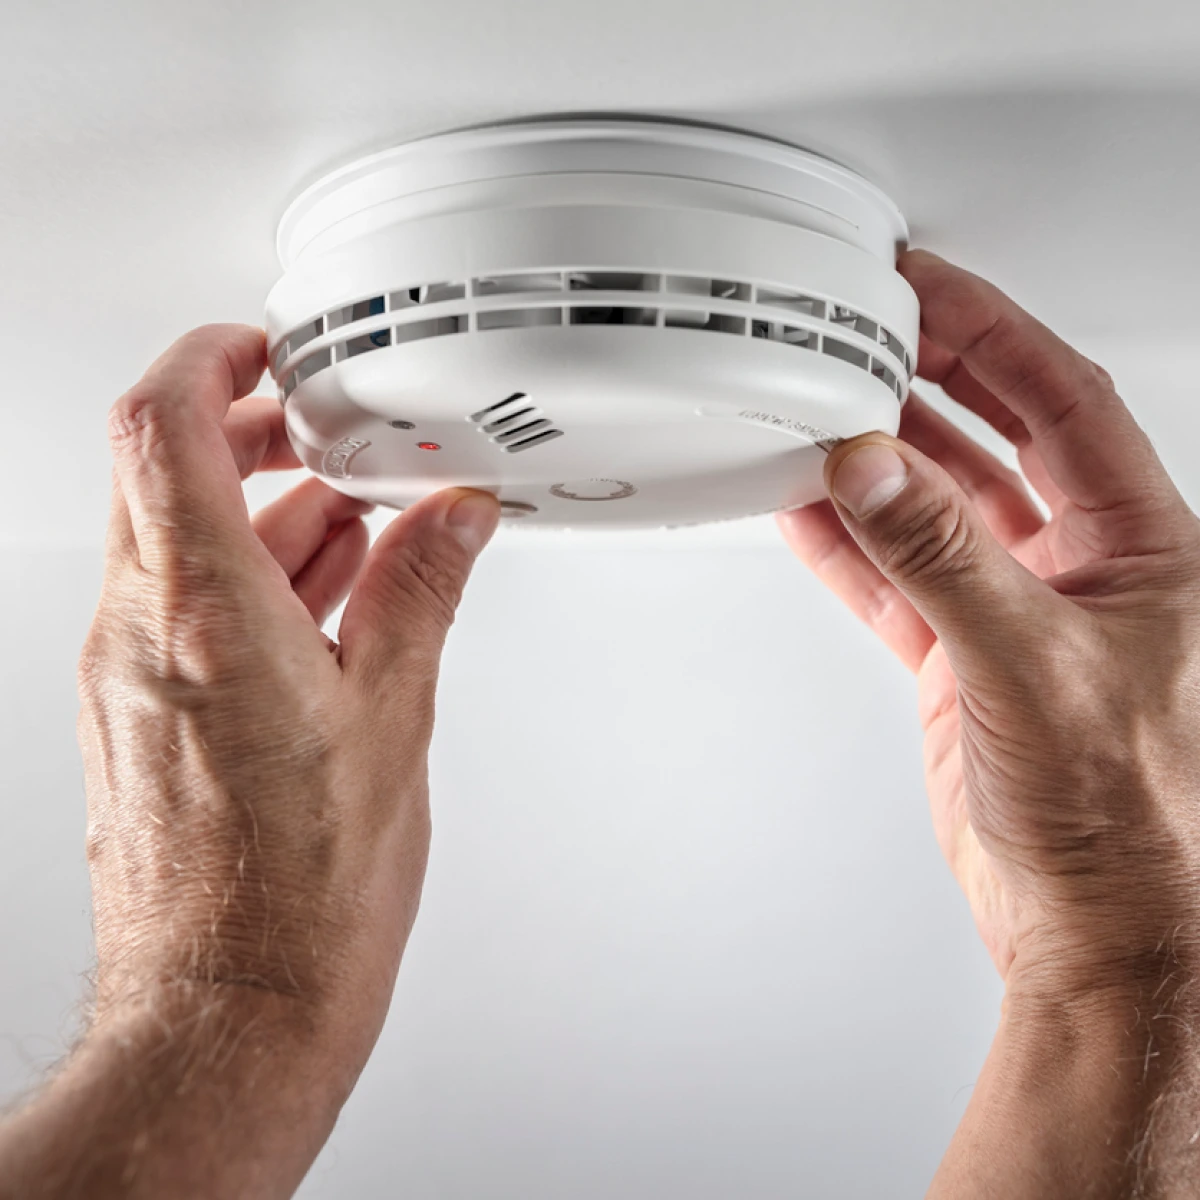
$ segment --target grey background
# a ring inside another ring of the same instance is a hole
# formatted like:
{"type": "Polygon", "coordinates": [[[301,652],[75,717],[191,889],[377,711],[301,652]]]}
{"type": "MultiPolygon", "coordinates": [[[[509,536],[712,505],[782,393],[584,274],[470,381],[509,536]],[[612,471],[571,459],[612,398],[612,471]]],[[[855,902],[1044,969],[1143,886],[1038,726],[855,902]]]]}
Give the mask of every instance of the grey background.
{"type": "MultiPolygon", "coordinates": [[[[457,124],[534,112],[625,108],[713,118],[804,142],[864,170],[896,196],[919,241],[991,276],[1111,371],[1190,499],[1200,500],[1196,195],[1200,193],[1200,17],[1192,0],[1070,0],[965,6],[959,1],[609,0],[310,3],[43,2],[7,4],[0,53],[0,431],[0,625],[5,635],[0,742],[0,1102],[27,1089],[72,1040],[91,950],[72,671],[96,595],[108,489],[104,412],[173,336],[208,319],[256,321],[275,274],[273,223],[299,186],[351,154],[457,124]]],[[[484,1197],[913,1197],[923,1192],[968,1097],[997,1019],[1001,989],[928,828],[912,679],[786,554],[768,521],[675,534],[574,539],[502,534],[481,563],[447,650],[432,768],[436,834],[425,899],[382,1042],[302,1194],[447,1200],[484,1197]]],[[[254,484],[260,502],[291,480],[254,484]]]]}

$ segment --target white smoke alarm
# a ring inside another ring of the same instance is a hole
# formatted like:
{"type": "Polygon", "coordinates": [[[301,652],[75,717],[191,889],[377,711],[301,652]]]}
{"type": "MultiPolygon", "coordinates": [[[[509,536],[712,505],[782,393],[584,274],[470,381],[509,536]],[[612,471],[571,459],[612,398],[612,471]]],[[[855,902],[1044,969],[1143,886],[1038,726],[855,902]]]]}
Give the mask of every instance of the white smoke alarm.
{"type": "Polygon", "coordinates": [[[266,303],[270,357],[291,440],[306,466],[343,493],[399,509],[444,486],[463,485],[492,491],[509,519],[552,526],[674,526],[778,511],[822,498],[822,459],[835,442],[873,429],[895,433],[915,364],[919,322],[917,299],[894,265],[908,232],[898,208],[874,185],[827,159],[769,139],[693,124],[634,118],[541,120],[460,131],[396,147],[341,168],[299,195],[281,221],[277,244],[285,272],[266,303]]]}

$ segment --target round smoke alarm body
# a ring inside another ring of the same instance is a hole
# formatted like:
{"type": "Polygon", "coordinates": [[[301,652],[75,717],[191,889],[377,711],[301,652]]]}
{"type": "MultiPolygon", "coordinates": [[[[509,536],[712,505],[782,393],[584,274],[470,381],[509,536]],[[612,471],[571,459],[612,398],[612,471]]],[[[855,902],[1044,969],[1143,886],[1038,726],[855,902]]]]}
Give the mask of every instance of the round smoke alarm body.
{"type": "Polygon", "coordinates": [[[836,441],[875,429],[895,433],[915,365],[919,320],[917,299],[894,265],[908,232],[897,207],[871,183],[825,158],[765,138],[704,126],[640,119],[559,119],[459,131],[403,145],[346,166],[310,187],[286,210],[277,243],[285,273],[266,303],[270,359],[292,442],[306,466],[343,493],[399,509],[452,484],[492,491],[513,524],[581,527],[671,526],[747,516],[804,505],[823,497],[822,460],[836,441]]]}

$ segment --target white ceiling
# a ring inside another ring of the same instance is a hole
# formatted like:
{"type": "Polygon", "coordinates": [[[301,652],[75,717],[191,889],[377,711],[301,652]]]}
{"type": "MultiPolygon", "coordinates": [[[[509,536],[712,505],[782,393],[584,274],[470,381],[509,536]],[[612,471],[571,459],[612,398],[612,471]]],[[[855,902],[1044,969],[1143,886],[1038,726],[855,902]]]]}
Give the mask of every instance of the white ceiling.
{"type": "Polygon", "coordinates": [[[1162,395],[1142,378],[1191,355],[1200,323],[1200,251],[1194,198],[1200,194],[1200,20],[1194,0],[1071,0],[965,4],[960,0],[847,0],[834,4],[668,0],[411,3],[151,2],[92,5],[44,1],[6,5],[0,66],[0,344],[8,374],[3,541],[93,545],[100,537],[107,472],[102,419],[109,403],[174,335],[203,320],[255,320],[276,273],[272,232],[285,202],[304,182],[356,152],[463,123],[549,111],[640,110],[718,119],[804,142],[864,170],[893,193],[910,218],[915,239],[992,275],[1068,334],[1124,371],[1133,404],[1172,443],[1179,439],[1171,410],[1188,395],[1186,378],[1162,395]]]}

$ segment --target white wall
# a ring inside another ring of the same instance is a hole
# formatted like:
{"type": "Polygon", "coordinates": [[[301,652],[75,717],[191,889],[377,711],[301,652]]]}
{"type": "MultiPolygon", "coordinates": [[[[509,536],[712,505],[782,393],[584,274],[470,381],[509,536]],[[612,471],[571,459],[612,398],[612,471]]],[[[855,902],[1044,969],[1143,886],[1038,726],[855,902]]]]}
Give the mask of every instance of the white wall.
{"type": "MultiPolygon", "coordinates": [[[[423,1200],[783,1196],[920,1196],[965,1102],[998,1014],[1000,988],[928,828],[911,679],[780,548],[648,549],[506,543],[491,549],[477,572],[447,654],[432,769],[436,831],[425,900],[381,1045],[302,1195],[423,1200]]],[[[99,562],[93,551],[11,552],[0,571],[9,687],[0,690],[0,863],[0,1095],[12,1095],[67,1044],[89,950],[81,781],[73,738],[73,661],[93,605],[99,562]]]]}

